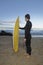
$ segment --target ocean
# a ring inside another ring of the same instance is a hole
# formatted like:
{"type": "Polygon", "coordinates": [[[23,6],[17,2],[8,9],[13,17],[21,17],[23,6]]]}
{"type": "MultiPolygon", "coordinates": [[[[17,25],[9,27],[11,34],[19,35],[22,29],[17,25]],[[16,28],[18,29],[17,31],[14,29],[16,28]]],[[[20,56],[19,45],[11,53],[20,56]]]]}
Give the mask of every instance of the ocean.
{"type": "MultiPolygon", "coordinates": [[[[30,32],[32,37],[43,37],[43,30],[31,30],[31,32],[30,32]]],[[[24,30],[19,30],[19,35],[20,37],[24,37],[25,35],[24,36],[25,32],[24,30]]],[[[5,32],[12,33],[13,35],[13,30],[4,30],[5,32]]],[[[2,31],[1,29],[0,32],[2,31]]]]}

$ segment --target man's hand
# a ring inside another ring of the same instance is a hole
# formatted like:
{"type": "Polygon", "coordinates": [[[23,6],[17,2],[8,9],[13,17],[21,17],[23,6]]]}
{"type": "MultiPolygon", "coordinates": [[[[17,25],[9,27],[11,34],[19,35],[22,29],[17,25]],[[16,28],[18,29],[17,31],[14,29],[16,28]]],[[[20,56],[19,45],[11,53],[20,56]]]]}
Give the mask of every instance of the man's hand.
{"type": "Polygon", "coordinates": [[[26,38],[24,38],[24,44],[26,42],[26,38]]]}

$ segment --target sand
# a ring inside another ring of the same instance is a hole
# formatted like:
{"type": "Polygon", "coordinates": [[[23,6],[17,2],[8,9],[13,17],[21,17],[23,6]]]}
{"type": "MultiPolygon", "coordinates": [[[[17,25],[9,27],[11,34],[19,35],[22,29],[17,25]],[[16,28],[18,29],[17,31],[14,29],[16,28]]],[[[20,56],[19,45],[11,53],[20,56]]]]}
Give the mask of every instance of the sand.
{"type": "Polygon", "coordinates": [[[43,38],[32,38],[32,43],[31,44],[32,50],[32,54],[30,58],[28,58],[25,56],[24,55],[25,51],[25,47],[23,41],[23,37],[20,37],[19,42],[19,52],[17,53],[16,54],[13,50],[13,43],[12,36],[0,36],[0,65],[43,65],[43,38]]]}

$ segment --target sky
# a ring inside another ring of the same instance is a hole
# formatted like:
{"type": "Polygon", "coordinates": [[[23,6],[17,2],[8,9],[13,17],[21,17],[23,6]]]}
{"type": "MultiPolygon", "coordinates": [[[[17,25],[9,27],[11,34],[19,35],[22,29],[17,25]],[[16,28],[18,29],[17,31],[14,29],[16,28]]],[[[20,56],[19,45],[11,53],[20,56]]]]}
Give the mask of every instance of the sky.
{"type": "Polygon", "coordinates": [[[30,19],[32,23],[33,27],[32,25],[32,28],[42,28],[43,30],[43,0],[0,0],[0,27],[1,25],[1,24],[5,22],[5,27],[7,25],[8,26],[14,26],[11,24],[14,24],[15,21],[18,16],[20,17],[20,26],[25,26],[25,17],[24,19],[25,14],[29,13],[31,17],[31,19],[30,19]],[[8,24],[10,20],[10,24],[8,25],[8,24]],[[12,23],[12,22],[13,22],[14,23],[12,23]]]}

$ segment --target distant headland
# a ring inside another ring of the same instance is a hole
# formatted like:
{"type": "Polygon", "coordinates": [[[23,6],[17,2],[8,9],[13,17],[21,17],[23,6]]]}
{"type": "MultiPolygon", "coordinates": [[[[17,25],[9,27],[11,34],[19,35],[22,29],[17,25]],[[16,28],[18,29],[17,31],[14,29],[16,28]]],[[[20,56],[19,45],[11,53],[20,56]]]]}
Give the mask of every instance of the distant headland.
{"type": "Polygon", "coordinates": [[[9,36],[12,36],[12,33],[4,31],[3,29],[0,33],[0,36],[7,36],[5,35],[9,36]]]}

